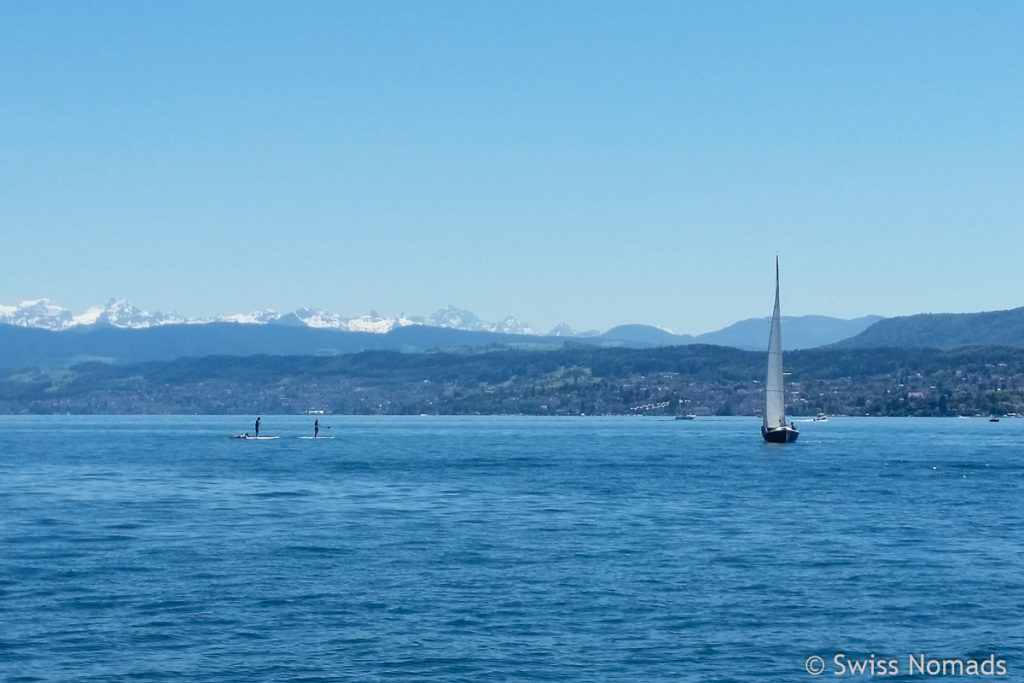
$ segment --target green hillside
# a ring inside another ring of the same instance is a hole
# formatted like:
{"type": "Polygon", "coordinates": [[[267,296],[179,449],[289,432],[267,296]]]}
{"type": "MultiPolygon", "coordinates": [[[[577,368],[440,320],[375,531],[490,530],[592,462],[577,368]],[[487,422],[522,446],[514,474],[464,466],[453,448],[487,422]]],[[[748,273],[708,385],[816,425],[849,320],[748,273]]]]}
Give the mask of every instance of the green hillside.
{"type": "MultiPolygon", "coordinates": [[[[694,345],[646,349],[603,348],[569,345],[556,350],[515,350],[415,353],[375,351],[333,356],[287,356],[211,357],[124,365],[91,362],[60,370],[25,370],[0,378],[0,413],[205,413],[209,414],[294,413],[315,409],[338,414],[653,414],[756,415],[763,404],[764,354],[721,347],[694,345]]],[[[936,349],[817,349],[786,353],[788,405],[793,416],[817,414],[930,415],[1024,412],[1024,349],[985,347],[944,351],[936,349]]]]}
{"type": "Polygon", "coordinates": [[[1001,346],[1024,347],[1024,307],[1009,310],[959,314],[922,314],[902,317],[882,319],[869,327],[861,333],[836,345],[846,348],[893,347],[951,349],[968,346],[1001,346]]]}

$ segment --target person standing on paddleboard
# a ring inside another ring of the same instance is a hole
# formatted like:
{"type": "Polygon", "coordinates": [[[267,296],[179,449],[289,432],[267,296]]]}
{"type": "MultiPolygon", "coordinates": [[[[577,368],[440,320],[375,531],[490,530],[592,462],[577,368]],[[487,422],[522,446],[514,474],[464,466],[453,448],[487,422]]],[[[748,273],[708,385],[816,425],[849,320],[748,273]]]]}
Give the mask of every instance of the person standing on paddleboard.
{"type": "Polygon", "coordinates": [[[319,426],[319,421],[317,418],[314,423],[314,438],[318,438],[319,426]]]}
{"type": "Polygon", "coordinates": [[[259,436],[260,424],[261,418],[259,417],[258,416],[255,422],[255,437],[258,438],[259,436]]]}

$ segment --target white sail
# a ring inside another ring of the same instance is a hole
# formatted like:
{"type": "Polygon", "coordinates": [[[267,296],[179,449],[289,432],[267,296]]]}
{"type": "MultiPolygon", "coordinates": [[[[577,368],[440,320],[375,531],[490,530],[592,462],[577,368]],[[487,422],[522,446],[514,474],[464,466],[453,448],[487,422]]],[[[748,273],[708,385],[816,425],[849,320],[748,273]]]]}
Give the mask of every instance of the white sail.
{"type": "Polygon", "coordinates": [[[786,425],[782,362],[782,349],[780,315],[779,280],[778,257],[776,263],[776,283],[775,298],[768,349],[768,355],[766,381],[766,394],[765,409],[763,417],[763,428],[768,429],[774,429],[786,425]]]}

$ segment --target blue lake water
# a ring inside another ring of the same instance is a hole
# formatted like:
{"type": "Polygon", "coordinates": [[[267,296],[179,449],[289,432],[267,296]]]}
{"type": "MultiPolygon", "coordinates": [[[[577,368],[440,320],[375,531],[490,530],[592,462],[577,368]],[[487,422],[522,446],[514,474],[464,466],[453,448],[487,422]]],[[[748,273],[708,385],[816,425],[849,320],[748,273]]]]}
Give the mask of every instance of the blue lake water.
{"type": "Polygon", "coordinates": [[[835,657],[898,659],[901,679],[909,678],[907,655],[1004,660],[1008,680],[1024,680],[1024,419],[839,419],[802,425],[800,442],[784,447],[762,443],[757,419],[450,417],[322,417],[326,440],[310,440],[313,418],[263,416],[260,433],[281,435],[277,441],[230,440],[226,435],[252,430],[252,417],[0,417],[0,680],[31,681],[615,680],[644,681],[815,680],[804,670],[809,655],[823,656],[825,678],[837,679],[835,657]]]}

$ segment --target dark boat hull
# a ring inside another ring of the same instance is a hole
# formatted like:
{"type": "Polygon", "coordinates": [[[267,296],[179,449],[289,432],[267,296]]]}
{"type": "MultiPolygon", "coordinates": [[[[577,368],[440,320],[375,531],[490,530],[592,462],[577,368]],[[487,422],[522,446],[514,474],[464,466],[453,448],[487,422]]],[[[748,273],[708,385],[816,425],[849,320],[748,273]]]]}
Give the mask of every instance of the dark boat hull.
{"type": "Polygon", "coordinates": [[[799,431],[794,428],[788,427],[780,427],[772,429],[765,429],[762,425],[762,435],[765,441],[771,443],[791,443],[796,441],[799,435],[799,431]]]}

